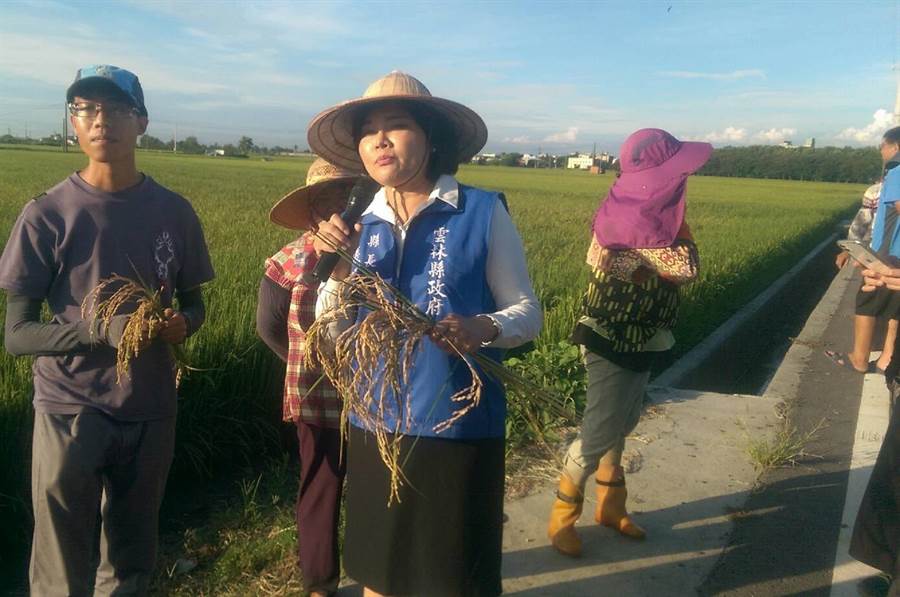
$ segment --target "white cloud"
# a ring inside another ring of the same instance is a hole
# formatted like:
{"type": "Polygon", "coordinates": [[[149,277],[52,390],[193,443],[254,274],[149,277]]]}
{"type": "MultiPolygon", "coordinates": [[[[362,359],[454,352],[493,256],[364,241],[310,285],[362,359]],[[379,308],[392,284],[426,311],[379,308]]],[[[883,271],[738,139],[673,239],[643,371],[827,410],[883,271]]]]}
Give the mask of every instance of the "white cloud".
{"type": "Polygon", "coordinates": [[[544,142],[557,143],[572,143],[576,141],[579,130],[579,127],[568,127],[566,131],[549,135],[544,138],[544,142]]]}
{"type": "Polygon", "coordinates": [[[837,139],[856,141],[860,143],[877,143],[885,131],[893,126],[894,120],[893,114],[885,109],[878,109],[873,115],[872,120],[869,124],[862,128],[849,127],[844,129],[834,137],[837,139]]]}
{"type": "Polygon", "coordinates": [[[759,69],[744,69],[727,72],[713,73],[690,71],[664,71],[660,73],[662,76],[685,79],[699,79],[725,81],[730,81],[749,78],[760,78],[764,79],[766,76],[764,71],[759,69]]]}
{"type": "Polygon", "coordinates": [[[503,143],[520,144],[530,144],[534,142],[529,136],[525,135],[521,135],[519,136],[503,138],[503,143]]]}
{"type": "Polygon", "coordinates": [[[743,141],[747,135],[747,130],[744,128],[738,128],[730,126],[721,131],[714,131],[707,134],[702,139],[709,142],[730,142],[743,141]]]}
{"type": "Polygon", "coordinates": [[[622,109],[606,107],[603,99],[576,85],[568,84],[513,84],[479,80],[468,84],[464,76],[459,83],[460,89],[479,90],[470,97],[448,96],[475,109],[490,125],[492,131],[501,131],[501,135],[514,136],[526,134],[536,139],[542,139],[556,132],[561,135],[570,134],[571,128],[577,128],[577,133],[582,137],[589,136],[592,131],[608,129],[609,122],[620,122],[622,118],[622,109]]]}
{"type": "Polygon", "coordinates": [[[180,72],[148,59],[139,53],[131,53],[99,39],[93,43],[73,44],[58,37],[54,38],[15,34],[4,34],[4,50],[0,59],[0,74],[26,78],[56,85],[67,84],[72,80],[76,68],[88,64],[102,63],[107,56],[116,55],[118,65],[138,73],[145,90],[178,92],[188,94],[214,94],[229,91],[229,84],[211,81],[200,72],[186,68],[180,72]]]}
{"type": "Polygon", "coordinates": [[[779,143],[792,137],[797,134],[797,129],[785,127],[783,128],[771,128],[767,130],[761,130],[753,136],[754,139],[764,141],[775,143],[779,143]]]}

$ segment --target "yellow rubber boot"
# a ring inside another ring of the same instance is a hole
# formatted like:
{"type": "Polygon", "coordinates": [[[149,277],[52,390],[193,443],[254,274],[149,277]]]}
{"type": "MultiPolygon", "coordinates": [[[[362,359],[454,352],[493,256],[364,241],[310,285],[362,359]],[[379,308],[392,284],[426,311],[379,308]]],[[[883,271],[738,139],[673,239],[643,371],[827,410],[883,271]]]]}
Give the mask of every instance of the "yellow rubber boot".
{"type": "Polygon", "coordinates": [[[643,539],[647,536],[645,530],[635,523],[627,512],[626,507],[627,490],[625,486],[624,472],[623,467],[601,464],[596,473],[597,497],[595,516],[596,522],[616,530],[623,535],[636,539],[643,539]]]}
{"type": "Polygon", "coordinates": [[[571,480],[567,474],[563,473],[560,479],[556,498],[552,506],[548,528],[548,535],[554,548],[562,554],[572,557],[579,557],[582,552],[582,542],[574,527],[575,523],[581,515],[583,507],[583,492],[571,480]]]}

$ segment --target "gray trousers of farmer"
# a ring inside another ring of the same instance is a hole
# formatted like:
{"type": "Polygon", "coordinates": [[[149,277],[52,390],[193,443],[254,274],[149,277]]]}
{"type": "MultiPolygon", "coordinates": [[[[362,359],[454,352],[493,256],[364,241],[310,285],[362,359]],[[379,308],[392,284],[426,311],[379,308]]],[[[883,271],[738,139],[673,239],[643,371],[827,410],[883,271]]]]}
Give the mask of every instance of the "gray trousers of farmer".
{"type": "Polygon", "coordinates": [[[599,461],[607,452],[616,451],[620,454],[624,448],[625,438],[636,426],[640,418],[650,372],[636,372],[618,365],[590,351],[583,350],[587,379],[586,405],[581,429],[578,437],[570,446],[565,459],[565,470],[573,482],[582,488],[598,467],[599,461]]]}
{"type": "Polygon", "coordinates": [[[98,411],[86,411],[76,415],[35,413],[33,441],[32,492],[35,525],[29,575],[31,595],[37,597],[108,595],[146,595],[155,564],[158,538],[158,514],[174,449],[175,417],[136,423],[120,422],[98,411]]]}

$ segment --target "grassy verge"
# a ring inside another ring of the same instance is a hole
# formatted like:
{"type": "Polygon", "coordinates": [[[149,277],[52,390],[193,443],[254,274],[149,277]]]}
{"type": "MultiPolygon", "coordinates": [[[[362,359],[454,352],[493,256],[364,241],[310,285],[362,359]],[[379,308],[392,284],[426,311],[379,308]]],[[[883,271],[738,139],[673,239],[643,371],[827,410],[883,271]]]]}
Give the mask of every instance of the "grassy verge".
{"type": "Polygon", "coordinates": [[[246,471],[220,488],[209,489],[185,496],[183,490],[176,490],[168,496],[162,513],[167,521],[161,544],[160,562],[152,587],[153,594],[192,597],[197,596],[302,595],[302,581],[296,566],[296,532],[293,503],[297,487],[298,465],[287,458],[269,461],[264,467],[246,471]]]}

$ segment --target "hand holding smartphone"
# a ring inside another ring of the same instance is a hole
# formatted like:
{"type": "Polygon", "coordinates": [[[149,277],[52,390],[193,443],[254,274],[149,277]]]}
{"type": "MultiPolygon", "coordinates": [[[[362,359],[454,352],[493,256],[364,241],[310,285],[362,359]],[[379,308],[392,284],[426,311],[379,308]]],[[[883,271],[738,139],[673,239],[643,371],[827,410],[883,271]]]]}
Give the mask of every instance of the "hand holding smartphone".
{"type": "Polygon", "coordinates": [[[840,240],[836,243],[841,249],[845,251],[857,262],[866,268],[874,271],[887,272],[891,270],[890,266],[882,261],[880,257],[867,245],[855,240],[840,240]]]}

